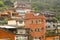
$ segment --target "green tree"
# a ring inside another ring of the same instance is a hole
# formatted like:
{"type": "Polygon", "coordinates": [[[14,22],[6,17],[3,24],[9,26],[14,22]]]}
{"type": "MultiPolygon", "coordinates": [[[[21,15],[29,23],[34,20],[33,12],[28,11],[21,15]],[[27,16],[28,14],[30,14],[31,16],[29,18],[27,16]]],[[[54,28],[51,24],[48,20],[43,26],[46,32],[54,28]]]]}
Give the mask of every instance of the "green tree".
{"type": "Polygon", "coordinates": [[[12,2],[9,0],[5,1],[4,0],[4,4],[8,6],[9,7],[13,6],[12,5],[12,2]]]}
{"type": "Polygon", "coordinates": [[[0,2],[0,7],[3,7],[4,5],[4,4],[1,0],[0,2]]]}

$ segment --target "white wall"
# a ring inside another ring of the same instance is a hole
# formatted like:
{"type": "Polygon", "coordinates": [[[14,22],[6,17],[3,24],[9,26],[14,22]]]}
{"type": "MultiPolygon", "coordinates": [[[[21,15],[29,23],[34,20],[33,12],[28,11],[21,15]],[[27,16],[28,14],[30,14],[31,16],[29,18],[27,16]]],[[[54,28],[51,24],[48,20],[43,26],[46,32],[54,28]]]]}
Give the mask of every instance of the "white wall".
{"type": "Polygon", "coordinates": [[[16,20],[9,20],[8,23],[8,25],[13,25],[24,26],[25,25],[23,20],[21,24],[18,20],[16,23],[16,20]]]}
{"type": "Polygon", "coordinates": [[[16,25],[16,20],[9,20],[8,23],[8,25],[16,25]]]}
{"type": "Polygon", "coordinates": [[[26,34],[26,30],[20,29],[18,29],[17,32],[17,34],[26,34]]]}

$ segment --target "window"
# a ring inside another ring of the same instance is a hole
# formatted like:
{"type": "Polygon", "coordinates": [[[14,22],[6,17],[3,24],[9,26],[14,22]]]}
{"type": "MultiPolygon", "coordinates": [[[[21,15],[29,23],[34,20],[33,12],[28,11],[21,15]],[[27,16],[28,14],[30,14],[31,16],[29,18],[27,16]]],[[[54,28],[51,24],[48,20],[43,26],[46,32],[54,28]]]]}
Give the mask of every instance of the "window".
{"type": "Polygon", "coordinates": [[[41,20],[33,20],[35,21],[31,20],[30,23],[30,24],[34,24],[32,23],[36,24],[40,24],[41,22],[41,20]]]}
{"type": "Polygon", "coordinates": [[[26,36],[21,36],[17,35],[15,38],[15,40],[28,40],[28,37],[26,36]]]}
{"type": "Polygon", "coordinates": [[[33,32],[32,28],[31,30],[30,28],[30,32],[33,32]]]}
{"type": "Polygon", "coordinates": [[[33,20],[32,21],[31,19],[30,24],[33,24],[33,20]]]}
{"type": "Polygon", "coordinates": [[[36,24],[40,24],[41,20],[36,20],[36,24]]]}
{"type": "Polygon", "coordinates": [[[36,28],[35,31],[36,32],[40,32],[40,28],[36,28]]]}

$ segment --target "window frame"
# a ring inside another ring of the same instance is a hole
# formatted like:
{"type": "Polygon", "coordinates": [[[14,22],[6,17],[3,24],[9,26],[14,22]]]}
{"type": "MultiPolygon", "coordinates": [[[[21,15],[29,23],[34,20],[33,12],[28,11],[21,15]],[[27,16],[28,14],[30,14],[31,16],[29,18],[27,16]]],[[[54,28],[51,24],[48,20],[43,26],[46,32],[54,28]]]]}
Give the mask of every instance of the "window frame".
{"type": "Polygon", "coordinates": [[[33,24],[34,23],[33,20],[30,20],[30,24],[33,24]]]}
{"type": "Polygon", "coordinates": [[[36,27],[35,32],[40,32],[41,30],[41,28],[37,28],[36,27]]]}
{"type": "Polygon", "coordinates": [[[41,23],[41,19],[37,19],[36,21],[35,19],[35,24],[40,24],[41,23]]]}

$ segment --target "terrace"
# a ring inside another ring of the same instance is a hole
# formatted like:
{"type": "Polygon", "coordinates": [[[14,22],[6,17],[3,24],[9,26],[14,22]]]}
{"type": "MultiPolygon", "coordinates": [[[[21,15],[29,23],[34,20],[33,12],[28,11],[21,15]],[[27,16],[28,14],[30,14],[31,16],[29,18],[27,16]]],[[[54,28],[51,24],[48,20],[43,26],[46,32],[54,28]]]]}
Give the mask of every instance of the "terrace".
{"type": "Polygon", "coordinates": [[[46,32],[46,36],[56,36],[57,34],[56,30],[47,30],[46,32]]]}

